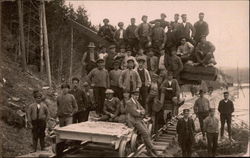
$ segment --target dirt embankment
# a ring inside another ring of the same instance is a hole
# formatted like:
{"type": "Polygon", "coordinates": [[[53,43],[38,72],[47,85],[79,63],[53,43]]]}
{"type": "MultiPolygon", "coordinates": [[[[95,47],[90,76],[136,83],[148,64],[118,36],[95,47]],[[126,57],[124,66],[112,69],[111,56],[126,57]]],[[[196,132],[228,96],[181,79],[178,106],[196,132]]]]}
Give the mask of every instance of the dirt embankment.
{"type": "MultiPolygon", "coordinates": [[[[31,145],[32,143],[31,130],[26,128],[25,115],[26,110],[29,105],[34,101],[32,95],[33,89],[42,89],[42,87],[46,86],[46,83],[36,77],[36,75],[29,73],[23,73],[19,65],[11,60],[7,57],[2,54],[1,58],[0,71],[0,90],[1,94],[0,103],[0,117],[1,115],[0,124],[0,130],[1,128],[0,137],[0,145],[1,143],[0,152],[0,157],[11,157],[28,153],[32,150],[31,145]]],[[[43,94],[44,93],[49,103],[50,112],[53,117],[56,111],[53,96],[53,91],[47,90],[43,90],[43,94]]]]}

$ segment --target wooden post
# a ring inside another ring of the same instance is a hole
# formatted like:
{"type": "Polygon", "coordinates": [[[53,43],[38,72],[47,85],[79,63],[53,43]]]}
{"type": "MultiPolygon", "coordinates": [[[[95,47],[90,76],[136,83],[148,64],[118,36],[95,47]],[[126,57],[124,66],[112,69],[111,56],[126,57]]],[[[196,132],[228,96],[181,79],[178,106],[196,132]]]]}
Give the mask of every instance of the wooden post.
{"type": "Polygon", "coordinates": [[[2,24],[2,2],[0,2],[0,57],[2,52],[2,48],[1,44],[2,46],[1,42],[2,44],[2,38],[1,40],[2,34],[2,26],[1,28],[2,24]]]}
{"type": "Polygon", "coordinates": [[[73,60],[73,27],[71,24],[71,43],[70,56],[70,68],[69,79],[69,83],[72,77],[72,70],[73,62],[72,64],[73,60]]]}
{"type": "Polygon", "coordinates": [[[49,87],[52,87],[51,73],[50,64],[49,50],[48,41],[47,30],[46,19],[45,8],[45,4],[44,0],[40,1],[42,2],[42,7],[43,21],[43,25],[44,41],[44,52],[46,63],[47,73],[48,77],[49,87]]]}
{"type": "Polygon", "coordinates": [[[22,67],[23,71],[26,71],[27,69],[26,57],[25,50],[25,44],[24,35],[23,20],[23,15],[22,4],[22,0],[17,0],[18,4],[18,8],[19,20],[19,27],[20,35],[21,47],[22,55],[21,53],[22,59],[21,57],[22,61],[22,67]]]}
{"type": "Polygon", "coordinates": [[[40,74],[42,75],[44,72],[44,42],[43,33],[44,35],[43,30],[43,19],[42,6],[42,2],[40,5],[39,12],[40,28],[40,74]]]}

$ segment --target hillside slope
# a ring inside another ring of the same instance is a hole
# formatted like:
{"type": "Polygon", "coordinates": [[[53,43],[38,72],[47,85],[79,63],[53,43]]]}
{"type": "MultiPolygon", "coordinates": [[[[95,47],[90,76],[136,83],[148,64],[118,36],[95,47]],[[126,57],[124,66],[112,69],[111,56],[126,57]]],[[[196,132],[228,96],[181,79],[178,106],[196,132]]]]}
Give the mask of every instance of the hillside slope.
{"type": "MultiPolygon", "coordinates": [[[[0,90],[1,94],[0,103],[0,117],[1,115],[0,124],[0,130],[1,128],[0,137],[1,146],[0,149],[0,157],[11,157],[28,153],[32,150],[31,146],[32,142],[31,131],[30,129],[25,128],[25,121],[24,117],[27,107],[34,101],[32,95],[33,90],[38,88],[40,89],[47,84],[36,77],[36,76],[29,73],[25,73],[21,72],[21,67],[2,54],[0,68],[0,90]]],[[[55,105],[53,97],[54,92],[51,90],[43,90],[43,92],[46,96],[47,100],[50,102],[49,107],[51,115],[54,116],[56,110],[55,105]]]]}

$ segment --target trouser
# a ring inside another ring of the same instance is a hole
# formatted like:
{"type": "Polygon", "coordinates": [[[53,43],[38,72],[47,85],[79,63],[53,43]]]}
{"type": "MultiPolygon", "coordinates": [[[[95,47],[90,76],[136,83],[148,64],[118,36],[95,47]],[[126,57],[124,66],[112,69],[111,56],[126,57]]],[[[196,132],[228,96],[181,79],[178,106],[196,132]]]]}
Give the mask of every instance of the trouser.
{"type": "Polygon", "coordinates": [[[119,98],[121,101],[123,97],[123,89],[117,86],[112,86],[110,87],[114,92],[114,96],[119,98]]]}
{"type": "Polygon", "coordinates": [[[78,112],[73,115],[73,123],[78,123],[88,121],[89,114],[89,110],[83,110],[78,112]]]}
{"type": "Polygon", "coordinates": [[[180,57],[183,64],[185,64],[188,60],[192,60],[193,59],[191,55],[186,54],[184,55],[178,56],[180,57]]]}
{"type": "Polygon", "coordinates": [[[139,43],[139,47],[143,49],[147,48],[147,45],[149,41],[147,37],[140,37],[139,43]]]}
{"type": "Polygon", "coordinates": [[[136,38],[129,38],[128,40],[128,44],[130,47],[132,51],[137,51],[138,47],[138,39],[136,38]]]}
{"type": "Polygon", "coordinates": [[[155,121],[154,132],[156,132],[163,126],[165,122],[164,117],[164,111],[162,108],[160,111],[155,113],[155,121]]]}
{"type": "Polygon", "coordinates": [[[200,128],[203,136],[205,136],[205,132],[203,127],[203,123],[204,119],[210,114],[208,112],[204,112],[202,113],[198,113],[198,117],[200,125],[200,128]]]}
{"type": "Polygon", "coordinates": [[[46,122],[45,120],[37,119],[39,120],[34,120],[30,123],[32,123],[32,128],[33,144],[33,148],[36,152],[37,148],[38,138],[40,141],[40,146],[42,150],[45,148],[45,139],[44,141],[45,136],[46,122]]]}
{"type": "Polygon", "coordinates": [[[148,151],[153,150],[153,146],[150,135],[147,128],[143,122],[141,121],[135,121],[133,124],[133,125],[137,131],[140,136],[141,134],[141,136],[143,139],[145,145],[148,151]]]}
{"type": "Polygon", "coordinates": [[[217,146],[218,142],[218,133],[208,133],[207,131],[207,144],[208,156],[211,157],[215,157],[216,155],[217,146]]]}
{"type": "Polygon", "coordinates": [[[97,107],[96,111],[98,114],[102,114],[103,112],[103,106],[105,98],[105,92],[106,88],[102,87],[94,87],[93,90],[95,101],[97,105],[97,107]]]}
{"type": "Polygon", "coordinates": [[[227,124],[229,138],[231,138],[231,123],[232,115],[230,114],[222,114],[220,115],[221,125],[221,137],[225,136],[224,135],[224,127],[226,121],[227,124]]]}
{"type": "Polygon", "coordinates": [[[161,45],[162,47],[163,41],[164,40],[153,40],[152,43],[152,47],[156,49],[157,51],[158,49],[158,51],[155,55],[159,57],[160,55],[159,51],[160,49],[161,45]]]}
{"type": "Polygon", "coordinates": [[[182,139],[182,143],[180,143],[181,148],[182,152],[182,157],[191,157],[192,155],[192,142],[191,138],[187,137],[186,139],[185,137],[183,141],[182,139]]]}
{"type": "Polygon", "coordinates": [[[147,113],[150,117],[151,116],[153,111],[152,112],[152,108],[154,105],[155,98],[156,99],[159,97],[156,95],[149,94],[147,98],[146,99],[146,115],[147,113]]]}
{"type": "Polygon", "coordinates": [[[73,123],[73,117],[71,116],[67,116],[65,117],[64,115],[63,117],[59,117],[59,126],[62,127],[69,125],[73,123]]]}
{"type": "Polygon", "coordinates": [[[139,99],[141,104],[146,110],[147,112],[146,102],[148,94],[148,87],[147,86],[143,86],[140,88],[140,92],[139,99]]]}

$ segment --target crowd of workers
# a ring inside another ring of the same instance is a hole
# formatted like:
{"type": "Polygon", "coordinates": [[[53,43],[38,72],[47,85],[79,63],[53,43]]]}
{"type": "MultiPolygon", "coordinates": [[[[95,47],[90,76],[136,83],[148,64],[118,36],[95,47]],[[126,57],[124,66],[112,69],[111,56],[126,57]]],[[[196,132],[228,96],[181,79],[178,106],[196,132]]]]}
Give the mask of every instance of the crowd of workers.
{"type": "MultiPolygon", "coordinates": [[[[96,52],[94,43],[90,42],[88,46],[89,50],[85,52],[82,59],[83,69],[83,75],[86,75],[86,80],[83,84],[83,89],[79,87],[80,79],[76,77],[72,78],[72,89],[68,83],[61,84],[62,94],[57,97],[57,115],[60,127],[79,122],[87,121],[89,116],[89,111],[94,110],[99,121],[108,121],[124,123],[131,127],[135,127],[138,132],[142,137],[149,153],[152,157],[158,155],[153,147],[149,132],[143,122],[143,118],[153,118],[154,132],[169,121],[172,117],[178,115],[178,109],[183,103],[180,98],[180,87],[178,81],[179,74],[183,67],[183,63],[194,65],[208,66],[215,63],[213,53],[215,48],[211,42],[205,40],[209,32],[207,23],[203,21],[204,13],[199,13],[199,21],[193,25],[187,21],[187,14],[181,15],[182,19],[182,23],[178,23],[179,15],[175,14],[175,21],[170,23],[165,21],[166,15],[161,13],[161,18],[147,23],[147,16],[142,16],[143,23],[137,26],[135,24],[135,19],[131,18],[131,25],[125,30],[121,21],[118,25],[119,29],[115,31],[114,27],[108,24],[109,20],[104,18],[104,26],[101,27],[98,34],[107,40],[116,43],[110,45],[107,49],[103,44],[96,52]],[[168,29],[167,33],[163,32],[166,26],[168,29]],[[192,36],[189,35],[191,30],[192,36]],[[115,48],[119,49],[118,53],[115,48]]],[[[28,111],[28,120],[32,128],[34,147],[35,151],[37,148],[37,142],[40,138],[41,148],[44,149],[44,132],[48,115],[48,110],[42,99],[42,94],[38,91],[34,92],[35,103],[31,105],[28,111]]],[[[210,134],[210,127],[217,128],[217,125],[211,125],[211,119],[207,119],[209,108],[209,101],[203,97],[201,91],[200,98],[195,102],[194,111],[198,116],[203,134],[207,133],[207,137],[210,147],[214,142],[216,134],[210,134]]],[[[186,125],[187,121],[186,116],[182,122],[178,122],[177,129],[183,154],[190,156],[190,140],[194,130],[192,121],[186,125]]],[[[220,113],[224,112],[228,103],[220,102],[220,113]]],[[[229,125],[230,115],[221,115],[222,122],[226,120],[229,125]]]]}

